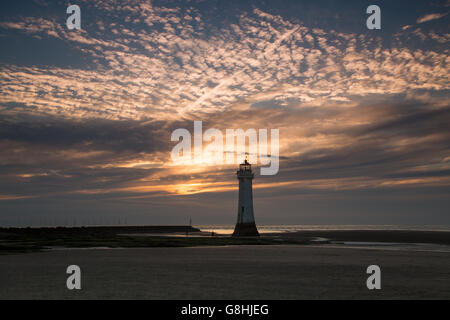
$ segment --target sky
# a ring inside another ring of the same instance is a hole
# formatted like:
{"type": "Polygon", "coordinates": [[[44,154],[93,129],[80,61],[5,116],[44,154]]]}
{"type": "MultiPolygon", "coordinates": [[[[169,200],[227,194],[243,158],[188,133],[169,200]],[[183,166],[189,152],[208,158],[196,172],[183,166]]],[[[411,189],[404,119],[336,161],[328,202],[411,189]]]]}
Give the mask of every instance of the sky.
{"type": "Polygon", "coordinates": [[[234,0],[174,1],[81,0],[67,1],[26,0],[0,2],[0,225],[11,226],[106,224],[187,224],[191,217],[194,225],[234,224],[237,216],[237,191],[236,165],[183,162],[174,164],[170,154],[176,143],[170,140],[176,128],[185,128],[193,132],[193,121],[203,121],[203,129],[279,129],[279,173],[263,177],[257,169],[254,181],[254,203],[256,224],[367,224],[450,225],[450,88],[449,81],[450,1],[353,1],[256,1],[234,0]],[[368,30],[366,8],[374,3],[381,8],[381,30],[368,30]],[[81,30],[68,30],[66,9],[73,3],[81,8],[81,30]]]}

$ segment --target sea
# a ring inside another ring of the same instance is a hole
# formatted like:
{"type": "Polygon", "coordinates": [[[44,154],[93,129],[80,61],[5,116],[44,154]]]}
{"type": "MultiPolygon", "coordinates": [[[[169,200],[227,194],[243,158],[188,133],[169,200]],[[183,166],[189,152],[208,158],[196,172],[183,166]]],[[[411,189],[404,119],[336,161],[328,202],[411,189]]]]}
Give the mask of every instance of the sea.
{"type": "MultiPolygon", "coordinates": [[[[450,225],[373,225],[258,225],[258,231],[261,233],[281,233],[286,232],[309,231],[329,231],[340,230],[344,231],[361,230],[380,230],[425,231],[439,231],[450,232],[450,225]]],[[[195,225],[195,227],[199,228],[203,231],[210,232],[214,232],[220,234],[232,234],[234,230],[235,225],[195,225]]]]}

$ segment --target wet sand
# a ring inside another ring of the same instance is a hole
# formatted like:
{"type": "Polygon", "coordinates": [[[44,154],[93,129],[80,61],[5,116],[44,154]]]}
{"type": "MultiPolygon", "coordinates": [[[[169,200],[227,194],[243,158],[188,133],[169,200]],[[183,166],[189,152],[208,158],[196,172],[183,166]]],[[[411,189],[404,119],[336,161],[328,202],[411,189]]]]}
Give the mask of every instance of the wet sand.
{"type": "Polygon", "coordinates": [[[122,249],[75,249],[0,256],[0,299],[434,299],[450,299],[450,254],[439,252],[420,252],[404,250],[395,251],[342,248],[333,248],[322,246],[281,245],[277,246],[239,246],[217,247],[122,249]],[[66,289],[66,266],[76,264],[82,268],[82,291],[70,291],[66,289]],[[366,267],[372,264],[379,264],[382,272],[382,290],[370,292],[366,287],[366,267]]]}
{"type": "Polygon", "coordinates": [[[316,230],[312,231],[304,231],[281,233],[275,233],[265,234],[264,236],[274,237],[274,236],[286,239],[300,239],[323,238],[329,239],[333,241],[345,241],[368,242],[379,242],[402,243],[424,243],[433,244],[450,245],[450,232],[442,231],[422,231],[400,230],[316,230]]]}

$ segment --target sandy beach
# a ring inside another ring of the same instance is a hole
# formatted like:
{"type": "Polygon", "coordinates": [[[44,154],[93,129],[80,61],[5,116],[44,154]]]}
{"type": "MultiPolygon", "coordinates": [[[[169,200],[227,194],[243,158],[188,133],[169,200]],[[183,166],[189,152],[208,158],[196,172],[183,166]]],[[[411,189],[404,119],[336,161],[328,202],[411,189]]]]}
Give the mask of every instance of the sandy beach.
{"type": "Polygon", "coordinates": [[[66,249],[32,253],[0,256],[0,299],[434,299],[450,299],[450,254],[441,252],[340,248],[316,246],[282,245],[278,246],[238,246],[216,247],[116,249],[66,249]],[[66,289],[66,267],[72,264],[78,264],[82,270],[82,291],[70,291],[66,289]],[[380,265],[382,272],[382,290],[370,291],[366,288],[366,267],[372,264],[380,265]]]}

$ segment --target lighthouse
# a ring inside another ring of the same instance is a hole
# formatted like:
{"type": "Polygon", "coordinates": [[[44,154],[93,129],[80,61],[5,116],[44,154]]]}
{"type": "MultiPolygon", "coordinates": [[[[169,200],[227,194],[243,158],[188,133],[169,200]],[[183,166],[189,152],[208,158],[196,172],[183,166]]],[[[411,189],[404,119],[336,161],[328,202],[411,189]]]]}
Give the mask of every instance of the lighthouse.
{"type": "Polygon", "coordinates": [[[251,165],[246,159],[244,163],[240,164],[239,169],[237,172],[237,177],[239,181],[239,191],[238,210],[237,221],[233,235],[233,236],[237,237],[242,236],[259,236],[259,234],[255,223],[253,205],[252,182],[254,175],[251,169],[251,165]]]}

